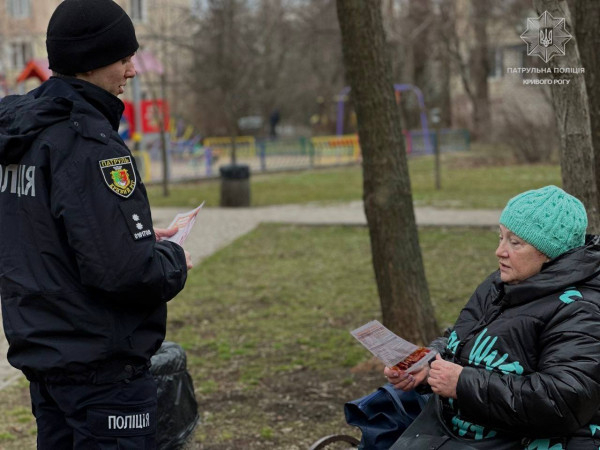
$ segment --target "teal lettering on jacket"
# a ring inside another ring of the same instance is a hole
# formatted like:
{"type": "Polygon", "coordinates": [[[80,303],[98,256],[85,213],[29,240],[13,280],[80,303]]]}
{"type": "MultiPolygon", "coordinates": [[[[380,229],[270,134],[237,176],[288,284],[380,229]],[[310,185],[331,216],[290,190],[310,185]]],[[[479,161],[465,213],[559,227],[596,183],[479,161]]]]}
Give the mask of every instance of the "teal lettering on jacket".
{"type": "Polygon", "coordinates": [[[589,426],[590,428],[591,434],[593,437],[596,433],[596,431],[600,430],[600,425],[590,424],[589,426]]]}
{"type": "Polygon", "coordinates": [[[568,304],[569,304],[579,299],[583,298],[582,294],[576,289],[574,288],[568,288],[559,298],[563,303],[568,304]]]}
{"type": "Polygon", "coordinates": [[[470,431],[473,435],[473,439],[478,440],[487,439],[495,436],[497,431],[491,430],[484,437],[485,429],[483,426],[472,423],[461,419],[457,416],[454,416],[452,419],[453,428],[455,433],[462,437],[466,435],[470,431]]]}
{"type": "Polygon", "coordinates": [[[550,440],[548,439],[537,439],[529,444],[526,449],[527,450],[564,450],[564,448],[561,443],[557,444],[556,444],[551,447],[550,446],[550,440]]]}
{"type": "Polygon", "coordinates": [[[508,359],[509,355],[506,353],[498,358],[498,351],[492,349],[498,338],[489,336],[484,337],[487,332],[487,327],[479,334],[469,355],[469,364],[481,365],[483,363],[488,371],[497,368],[504,373],[514,373],[520,376],[523,372],[523,368],[518,361],[507,363],[503,363],[508,359]]]}
{"type": "Polygon", "coordinates": [[[451,354],[455,354],[460,341],[455,331],[453,331],[449,337],[448,339],[447,348],[453,353],[451,354]]]}

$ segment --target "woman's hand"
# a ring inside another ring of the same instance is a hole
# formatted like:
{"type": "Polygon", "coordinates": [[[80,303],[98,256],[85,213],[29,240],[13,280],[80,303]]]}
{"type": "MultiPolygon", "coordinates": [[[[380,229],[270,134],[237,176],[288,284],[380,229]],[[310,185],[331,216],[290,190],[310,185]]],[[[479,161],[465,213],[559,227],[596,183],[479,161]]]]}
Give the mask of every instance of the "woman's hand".
{"type": "Polygon", "coordinates": [[[438,353],[435,360],[431,364],[429,372],[428,382],[431,387],[433,392],[443,397],[456,399],[457,397],[456,389],[459,377],[463,369],[460,365],[443,360],[438,353]]]}
{"type": "Polygon", "coordinates": [[[424,383],[427,378],[429,370],[429,366],[426,366],[415,372],[407,373],[396,368],[392,368],[386,367],[384,370],[384,374],[388,379],[389,382],[397,389],[408,391],[415,389],[420,384],[424,383]]]}

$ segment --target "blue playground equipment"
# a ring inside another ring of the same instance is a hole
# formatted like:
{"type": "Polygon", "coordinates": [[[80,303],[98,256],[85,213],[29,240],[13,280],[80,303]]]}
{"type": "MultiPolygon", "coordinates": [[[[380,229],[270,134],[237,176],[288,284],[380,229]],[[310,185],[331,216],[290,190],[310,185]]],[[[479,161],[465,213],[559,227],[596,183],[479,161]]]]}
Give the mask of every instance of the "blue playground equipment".
{"type": "MultiPolygon", "coordinates": [[[[414,92],[417,98],[420,109],[420,113],[421,129],[423,134],[425,150],[425,153],[429,154],[433,153],[433,146],[429,130],[426,109],[423,95],[421,90],[416,86],[409,84],[394,84],[394,88],[395,92],[411,91],[414,92]]],[[[339,95],[338,100],[336,130],[336,135],[343,135],[344,120],[344,111],[347,94],[350,92],[351,88],[347,86],[343,88],[339,95]]]]}

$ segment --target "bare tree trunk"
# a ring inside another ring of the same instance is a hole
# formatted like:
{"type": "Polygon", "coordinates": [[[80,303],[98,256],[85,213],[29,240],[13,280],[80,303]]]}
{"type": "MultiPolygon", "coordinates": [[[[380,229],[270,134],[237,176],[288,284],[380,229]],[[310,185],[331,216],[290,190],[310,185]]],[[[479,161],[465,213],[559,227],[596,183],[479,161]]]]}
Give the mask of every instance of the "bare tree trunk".
{"type": "Polygon", "coordinates": [[[390,61],[385,49],[385,37],[382,24],[381,0],[337,0],[338,19],[340,24],[345,67],[351,88],[358,121],[358,129],[363,158],[364,191],[363,195],[371,242],[374,269],[381,303],[383,323],[412,342],[427,343],[439,333],[429,296],[417,234],[405,151],[391,77],[390,61]]]}
{"type": "MultiPolygon", "coordinates": [[[[561,68],[578,68],[582,66],[576,37],[572,31],[573,38],[567,44],[564,56],[553,57],[548,63],[553,73],[553,78],[568,81],[568,84],[552,84],[551,88],[554,107],[560,139],[560,147],[562,178],[564,189],[581,200],[586,206],[589,221],[588,232],[598,234],[600,230],[599,201],[596,183],[595,158],[593,149],[588,97],[585,77],[580,74],[566,73],[554,73],[561,68]]],[[[535,8],[540,15],[547,10],[554,18],[564,18],[567,30],[573,30],[571,13],[567,2],[563,0],[534,0],[535,8]]]]}
{"type": "Polygon", "coordinates": [[[448,127],[452,127],[452,113],[451,82],[451,70],[450,59],[448,53],[443,51],[440,45],[438,45],[438,51],[440,64],[439,75],[439,98],[438,102],[441,112],[441,125],[448,127]]]}
{"type": "MultiPolygon", "coordinates": [[[[600,45],[600,34],[598,30],[600,26],[600,1],[581,1],[573,3],[575,8],[571,7],[572,14],[575,18],[574,23],[577,44],[581,60],[581,65],[585,70],[585,81],[588,98],[592,144],[595,163],[595,169],[596,191],[600,193],[600,181],[599,177],[600,171],[600,56],[598,52],[600,45]]],[[[599,223],[600,219],[594,219],[595,224],[599,223]]],[[[596,194],[599,200],[600,202],[600,194],[596,194]]],[[[595,226],[595,232],[600,231],[595,226]]]]}
{"type": "MultiPolygon", "coordinates": [[[[409,46],[411,65],[410,82],[421,90],[424,96],[427,105],[437,105],[436,92],[435,85],[432,81],[432,76],[434,60],[431,56],[431,52],[436,48],[432,43],[433,39],[432,32],[434,28],[434,16],[431,9],[431,4],[430,0],[409,0],[408,4],[409,12],[407,24],[410,24],[411,28],[409,46]]],[[[405,102],[409,107],[410,115],[406,118],[410,121],[404,126],[407,129],[419,128],[421,125],[418,111],[420,110],[418,102],[414,95],[406,96],[405,102]]]]}
{"type": "Polygon", "coordinates": [[[489,65],[487,23],[490,6],[487,0],[472,0],[471,5],[473,12],[473,16],[472,20],[474,35],[474,47],[471,51],[470,60],[470,69],[473,92],[472,100],[473,104],[473,116],[474,134],[479,139],[484,138],[490,131],[491,120],[490,103],[488,84],[489,65]]]}
{"type": "Polygon", "coordinates": [[[490,102],[487,77],[489,72],[487,23],[489,18],[490,5],[489,0],[470,0],[471,14],[469,21],[469,29],[472,30],[474,47],[470,47],[466,53],[461,47],[461,42],[464,42],[463,35],[468,30],[462,29],[461,33],[457,28],[458,24],[457,5],[455,0],[443,0],[439,2],[441,21],[439,31],[444,49],[450,61],[456,66],[464,89],[473,107],[471,118],[471,127],[473,135],[478,139],[489,133],[491,120],[490,102]]]}
{"type": "Polygon", "coordinates": [[[439,3],[440,13],[438,26],[440,41],[437,46],[438,54],[441,62],[442,70],[440,83],[442,91],[442,95],[440,104],[441,112],[441,123],[449,128],[453,125],[451,90],[451,76],[456,73],[453,68],[453,60],[458,69],[458,74],[462,76],[464,65],[461,58],[457,42],[456,19],[454,0],[443,0],[439,3]]]}

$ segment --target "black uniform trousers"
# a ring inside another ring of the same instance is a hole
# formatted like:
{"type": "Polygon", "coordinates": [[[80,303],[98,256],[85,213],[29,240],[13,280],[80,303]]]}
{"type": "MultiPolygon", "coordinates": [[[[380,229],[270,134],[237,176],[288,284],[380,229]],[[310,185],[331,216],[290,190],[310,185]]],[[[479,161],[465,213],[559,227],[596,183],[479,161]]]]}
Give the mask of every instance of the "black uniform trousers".
{"type": "Polygon", "coordinates": [[[157,400],[157,384],[148,370],[135,378],[104,384],[55,384],[42,381],[30,381],[30,388],[33,413],[36,419],[38,431],[37,444],[39,450],[87,449],[85,450],[147,450],[156,448],[157,400]]]}

